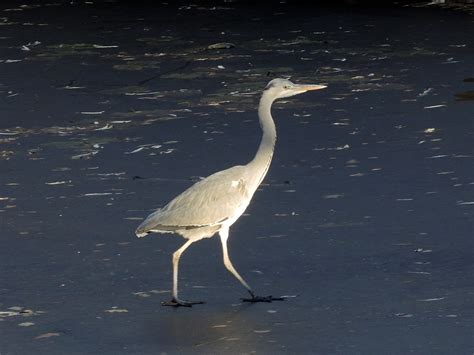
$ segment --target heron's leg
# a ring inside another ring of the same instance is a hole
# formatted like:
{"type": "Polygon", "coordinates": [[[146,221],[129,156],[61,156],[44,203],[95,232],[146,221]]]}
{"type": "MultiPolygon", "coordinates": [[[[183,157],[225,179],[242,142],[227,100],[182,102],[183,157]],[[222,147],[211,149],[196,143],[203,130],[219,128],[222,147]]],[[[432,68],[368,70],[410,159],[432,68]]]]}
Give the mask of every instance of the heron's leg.
{"type": "Polygon", "coordinates": [[[253,298],[254,296],[253,291],[247,283],[236,270],[233,265],[229,257],[228,253],[227,242],[229,235],[229,230],[228,228],[224,228],[219,231],[219,233],[221,240],[223,252],[223,258],[225,267],[233,274],[248,291],[253,298]]]}
{"type": "Polygon", "coordinates": [[[178,250],[174,252],[172,260],[173,262],[173,283],[172,300],[168,302],[162,302],[162,306],[174,306],[176,307],[181,306],[185,306],[190,307],[194,304],[200,304],[205,303],[200,301],[196,302],[183,301],[178,298],[178,274],[179,262],[181,255],[194,241],[189,239],[185,244],[181,246],[178,250]]]}
{"type": "Polygon", "coordinates": [[[281,297],[265,296],[266,297],[256,296],[250,287],[235,269],[232,264],[229,257],[228,253],[227,242],[229,234],[229,228],[219,230],[223,251],[224,263],[226,267],[241,283],[245,287],[249,293],[251,297],[249,298],[242,298],[242,302],[250,302],[252,303],[263,302],[281,301],[285,299],[281,297]]]}

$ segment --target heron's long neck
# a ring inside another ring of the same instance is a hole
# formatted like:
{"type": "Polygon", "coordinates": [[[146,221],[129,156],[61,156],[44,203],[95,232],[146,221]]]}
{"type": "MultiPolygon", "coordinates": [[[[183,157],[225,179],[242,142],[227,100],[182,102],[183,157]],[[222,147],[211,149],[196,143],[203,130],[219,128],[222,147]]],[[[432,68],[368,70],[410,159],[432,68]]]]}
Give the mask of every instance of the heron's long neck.
{"type": "Polygon", "coordinates": [[[275,98],[264,93],[261,98],[258,111],[260,123],[263,133],[261,142],[257,152],[253,160],[248,164],[254,168],[257,185],[258,186],[265,176],[269,168],[273,156],[276,139],[276,128],[271,113],[271,107],[275,98]]]}

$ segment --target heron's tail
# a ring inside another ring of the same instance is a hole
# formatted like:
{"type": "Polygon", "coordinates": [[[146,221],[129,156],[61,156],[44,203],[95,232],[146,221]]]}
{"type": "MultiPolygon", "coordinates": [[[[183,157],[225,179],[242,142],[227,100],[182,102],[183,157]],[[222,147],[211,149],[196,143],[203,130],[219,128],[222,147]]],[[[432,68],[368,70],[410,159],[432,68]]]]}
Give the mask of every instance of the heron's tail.
{"type": "Polygon", "coordinates": [[[136,229],[135,233],[138,238],[141,238],[146,236],[150,233],[149,232],[144,230],[145,229],[138,228],[136,229]]]}
{"type": "Polygon", "coordinates": [[[150,220],[150,216],[148,216],[137,228],[135,231],[136,236],[139,238],[145,237],[146,236],[150,233],[151,225],[150,220]]]}
{"type": "Polygon", "coordinates": [[[161,209],[158,209],[147,217],[137,228],[135,232],[136,236],[140,238],[144,237],[152,232],[159,223],[158,224],[160,213],[161,215],[161,209]]]}
{"type": "Polygon", "coordinates": [[[140,238],[145,236],[151,233],[175,233],[180,230],[185,230],[199,228],[204,226],[191,226],[169,225],[163,223],[163,217],[164,217],[162,208],[158,210],[149,215],[138,227],[135,232],[136,236],[140,238]]]}

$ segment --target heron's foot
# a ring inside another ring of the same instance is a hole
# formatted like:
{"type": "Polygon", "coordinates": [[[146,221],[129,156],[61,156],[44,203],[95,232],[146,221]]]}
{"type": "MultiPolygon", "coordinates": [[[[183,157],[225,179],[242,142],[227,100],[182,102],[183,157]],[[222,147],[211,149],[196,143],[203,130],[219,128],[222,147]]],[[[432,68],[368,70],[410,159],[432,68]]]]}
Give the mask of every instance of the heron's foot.
{"type": "Polygon", "coordinates": [[[191,307],[196,304],[203,304],[206,302],[200,301],[186,301],[175,298],[174,297],[171,301],[165,302],[161,302],[162,306],[182,307],[191,307]]]}
{"type": "Polygon", "coordinates": [[[244,302],[254,303],[263,302],[269,303],[275,301],[282,301],[286,298],[282,297],[274,297],[270,295],[271,296],[258,296],[252,295],[252,297],[248,298],[242,298],[240,299],[244,302]]]}

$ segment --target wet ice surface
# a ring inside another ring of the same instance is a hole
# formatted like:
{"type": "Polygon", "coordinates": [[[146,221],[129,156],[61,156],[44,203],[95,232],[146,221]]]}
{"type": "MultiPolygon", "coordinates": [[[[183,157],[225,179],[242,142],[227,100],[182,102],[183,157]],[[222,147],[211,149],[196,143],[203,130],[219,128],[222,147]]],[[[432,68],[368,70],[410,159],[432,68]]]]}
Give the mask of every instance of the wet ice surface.
{"type": "Polygon", "coordinates": [[[473,352],[473,186],[473,17],[462,13],[408,8],[379,11],[347,9],[319,9],[312,18],[288,4],[267,11],[227,2],[215,7],[165,5],[154,8],[114,4],[62,4],[10,5],[1,11],[0,191],[0,352],[5,354],[162,353],[399,353],[456,354],[473,352]],[[183,299],[207,301],[206,305],[177,310],[159,306],[171,296],[171,254],[184,240],[173,236],[154,236],[139,240],[132,234],[141,219],[201,177],[252,158],[261,137],[255,112],[259,91],[274,76],[291,76],[297,82],[328,83],[328,89],[275,104],[274,110],[279,136],[275,158],[267,178],[243,218],[231,228],[230,253],[236,267],[260,295],[293,296],[281,303],[247,305],[239,302],[246,292],[224,268],[218,238],[198,242],[181,258],[180,289],[183,299]]]}

